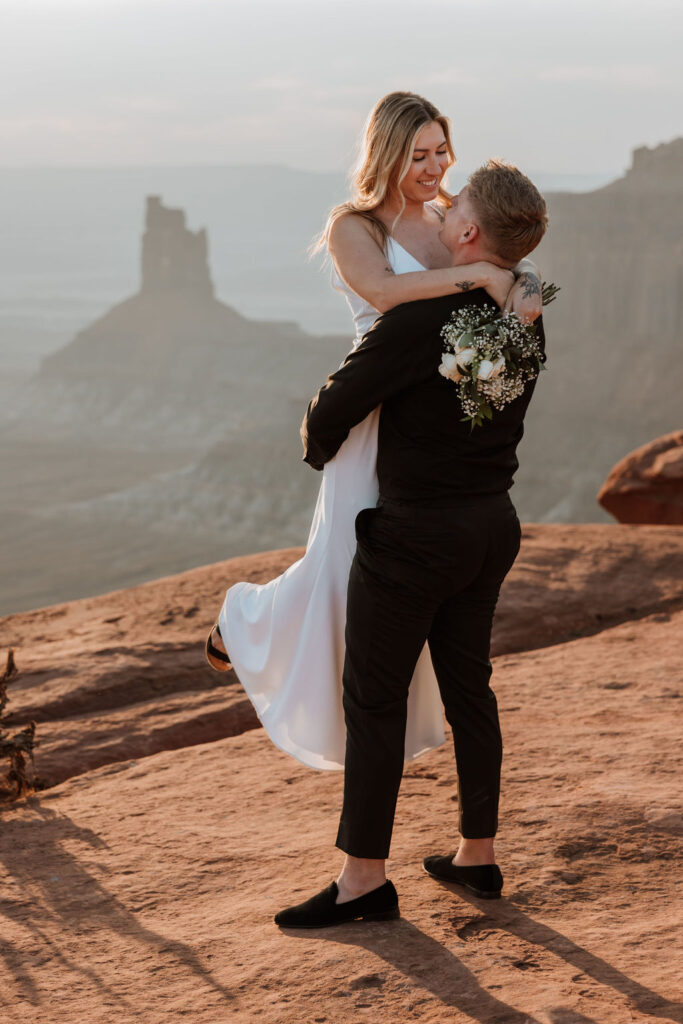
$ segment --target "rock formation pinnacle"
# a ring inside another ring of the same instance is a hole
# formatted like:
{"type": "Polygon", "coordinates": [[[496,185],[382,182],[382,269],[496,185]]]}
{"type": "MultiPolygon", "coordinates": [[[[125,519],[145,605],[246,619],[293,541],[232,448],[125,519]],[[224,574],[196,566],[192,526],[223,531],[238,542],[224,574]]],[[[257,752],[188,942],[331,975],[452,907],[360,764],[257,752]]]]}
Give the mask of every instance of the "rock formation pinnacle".
{"type": "Polygon", "coordinates": [[[186,229],[184,210],[163,207],[160,196],[147,196],[146,228],[142,241],[142,293],[190,291],[202,295],[213,296],[214,292],[207,259],[207,238],[205,229],[195,232],[186,229]]]}

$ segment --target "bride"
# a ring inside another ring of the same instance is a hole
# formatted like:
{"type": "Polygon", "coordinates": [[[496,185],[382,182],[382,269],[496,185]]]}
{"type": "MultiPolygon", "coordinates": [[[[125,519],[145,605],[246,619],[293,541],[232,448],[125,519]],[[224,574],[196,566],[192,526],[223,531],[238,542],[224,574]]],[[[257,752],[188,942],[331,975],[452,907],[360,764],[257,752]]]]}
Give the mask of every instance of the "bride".
{"type": "MultiPolygon", "coordinates": [[[[232,665],[274,745],[308,766],[319,769],[343,769],[346,735],[342,702],[342,674],[345,650],[346,592],[355,546],[354,520],[360,510],[377,504],[376,460],[379,413],[378,408],[352,430],[336,457],[325,468],[304,556],[279,577],[263,585],[241,582],[228,589],[218,622],[206,642],[207,660],[220,672],[232,665]]],[[[450,202],[441,180],[455,160],[447,119],[426,99],[408,92],[393,92],[379,101],[368,118],[350,200],[332,210],[318,247],[326,245],[333,263],[333,286],[346,297],[356,326],[355,348],[378,316],[400,303],[482,288],[498,303],[532,319],[540,313],[540,301],[529,281],[536,268],[528,260],[511,272],[485,262],[451,268],[450,255],[439,239],[443,208],[450,202]]],[[[405,757],[411,759],[445,741],[442,705],[427,646],[417,664],[409,694],[405,757]]]]}

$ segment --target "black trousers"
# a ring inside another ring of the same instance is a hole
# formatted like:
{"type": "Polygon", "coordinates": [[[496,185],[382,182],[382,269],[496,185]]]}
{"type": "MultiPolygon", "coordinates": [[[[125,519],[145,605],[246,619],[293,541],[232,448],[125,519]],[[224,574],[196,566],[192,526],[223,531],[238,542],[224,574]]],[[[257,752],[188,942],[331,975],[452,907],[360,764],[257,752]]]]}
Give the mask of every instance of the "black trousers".
{"type": "Polygon", "coordinates": [[[351,569],[348,593],[343,699],[347,732],[343,804],[336,845],[351,856],[382,859],[389,855],[395,808],[403,770],[408,689],[421,650],[427,640],[448,722],[452,728],[457,768],[460,834],[469,839],[496,835],[502,746],[495,695],[490,687],[491,666],[489,658],[491,627],[500,586],[518,554],[521,532],[518,518],[508,494],[465,498],[447,509],[423,508],[381,501],[377,508],[361,510],[356,520],[357,551],[351,569]]]}

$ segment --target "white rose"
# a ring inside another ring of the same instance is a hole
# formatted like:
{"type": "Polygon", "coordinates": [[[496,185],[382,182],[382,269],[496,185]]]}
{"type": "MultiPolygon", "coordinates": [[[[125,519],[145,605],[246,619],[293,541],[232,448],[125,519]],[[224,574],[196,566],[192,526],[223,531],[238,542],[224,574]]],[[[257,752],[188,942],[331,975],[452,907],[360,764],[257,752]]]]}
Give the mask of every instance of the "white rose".
{"type": "Polygon", "coordinates": [[[494,378],[500,375],[504,371],[506,363],[504,356],[500,356],[493,364],[493,371],[491,375],[494,378]]]}
{"type": "Polygon", "coordinates": [[[439,373],[446,378],[456,382],[461,380],[462,376],[458,369],[455,356],[451,353],[444,353],[442,357],[442,361],[439,367],[439,373]]]}
{"type": "Polygon", "coordinates": [[[477,374],[477,378],[483,380],[487,380],[492,377],[494,366],[493,362],[485,358],[480,364],[477,374]]]}
{"type": "Polygon", "coordinates": [[[463,369],[470,365],[475,355],[475,350],[471,348],[459,349],[455,356],[456,361],[459,368],[463,369]]]}

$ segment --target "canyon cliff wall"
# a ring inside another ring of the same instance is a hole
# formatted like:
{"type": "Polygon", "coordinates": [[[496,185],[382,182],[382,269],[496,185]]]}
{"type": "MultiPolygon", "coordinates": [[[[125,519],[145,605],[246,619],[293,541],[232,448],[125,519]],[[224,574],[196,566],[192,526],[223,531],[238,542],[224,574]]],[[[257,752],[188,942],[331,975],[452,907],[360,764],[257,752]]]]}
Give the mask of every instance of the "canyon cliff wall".
{"type": "Polygon", "coordinates": [[[550,222],[548,234],[534,254],[546,280],[553,280],[563,289],[545,317],[548,338],[549,372],[543,375],[529,413],[516,494],[527,517],[549,520],[591,521],[602,517],[595,495],[614,463],[633,449],[681,426],[680,363],[683,317],[683,139],[654,148],[635,150],[632,166],[622,179],[592,193],[548,195],[550,222]]]}
{"type": "MultiPolygon", "coordinates": [[[[314,337],[292,323],[249,320],[214,296],[206,233],[187,230],[183,211],[166,209],[158,196],[149,196],[142,242],[140,290],[78,333],[72,342],[45,360],[39,374],[13,399],[0,427],[4,450],[15,453],[1,467],[12,482],[0,502],[6,541],[0,564],[2,578],[14,581],[0,608],[8,611],[119,586],[234,555],[305,542],[320,478],[301,463],[298,427],[310,396],[345,356],[351,335],[314,337]]],[[[612,467],[629,452],[680,427],[680,356],[683,315],[683,139],[652,149],[635,150],[632,166],[622,179],[589,194],[549,194],[550,230],[535,255],[546,280],[553,280],[563,289],[545,314],[549,370],[541,376],[528,416],[513,497],[523,520],[559,522],[608,520],[595,497],[612,467]]]]}

